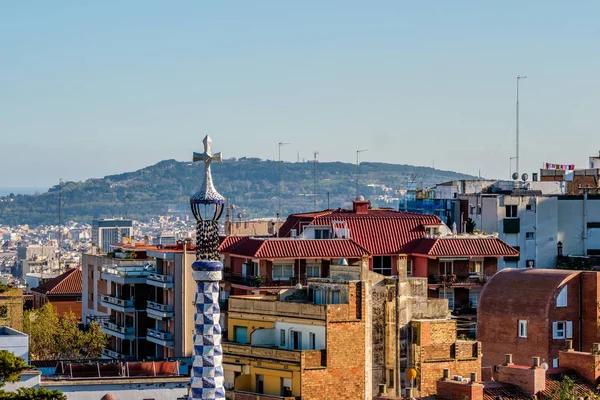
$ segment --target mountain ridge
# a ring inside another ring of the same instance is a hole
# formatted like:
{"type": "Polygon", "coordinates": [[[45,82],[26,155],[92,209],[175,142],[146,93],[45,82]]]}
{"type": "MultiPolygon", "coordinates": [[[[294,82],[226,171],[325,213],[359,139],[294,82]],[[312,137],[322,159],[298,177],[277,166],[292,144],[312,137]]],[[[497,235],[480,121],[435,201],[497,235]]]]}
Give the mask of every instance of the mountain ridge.
{"type": "MultiPolygon", "coordinates": [[[[189,197],[201,187],[203,170],[202,164],[168,159],[134,171],[76,182],[70,181],[62,183],[62,221],[90,222],[94,218],[125,216],[140,220],[146,220],[154,216],[172,213],[189,214],[189,197]]],[[[314,165],[313,161],[299,162],[281,162],[243,157],[211,164],[215,185],[218,191],[236,206],[236,214],[241,212],[244,218],[274,217],[279,208],[279,196],[278,181],[281,174],[281,211],[283,216],[293,212],[312,211],[314,207],[314,165]]],[[[386,202],[385,197],[395,197],[395,190],[427,186],[437,182],[459,179],[475,179],[470,175],[425,167],[402,164],[364,162],[360,164],[359,193],[371,200],[376,207],[393,207],[398,205],[386,202]]],[[[0,196],[0,224],[10,225],[27,224],[34,226],[57,224],[59,185],[54,185],[47,192],[33,195],[0,196]]],[[[356,164],[336,162],[317,162],[317,209],[335,208],[346,204],[356,196],[356,164]]]]}

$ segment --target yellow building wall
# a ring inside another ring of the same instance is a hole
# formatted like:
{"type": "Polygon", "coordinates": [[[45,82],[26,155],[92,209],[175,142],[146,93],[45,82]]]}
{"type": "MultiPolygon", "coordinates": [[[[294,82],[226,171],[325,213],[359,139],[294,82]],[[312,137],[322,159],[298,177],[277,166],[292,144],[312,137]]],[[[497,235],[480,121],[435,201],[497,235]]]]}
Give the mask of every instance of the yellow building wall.
{"type": "MultiPolygon", "coordinates": [[[[292,379],[292,392],[294,396],[300,396],[301,388],[301,373],[299,365],[289,365],[285,370],[283,365],[274,362],[254,361],[245,360],[241,362],[250,366],[250,373],[242,375],[235,379],[234,390],[248,391],[252,392],[256,392],[256,375],[264,375],[264,394],[276,396],[280,396],[281,390],[281,378],[292,379]],[[260,366],[256,365],[260,362],[260,366]]],[[[224,368],[227,368],[225,364],[224,368]]]]}
{"type": "Polygon", "coordinates": [[[257,321],[241,319],[229,317],[228,320],[228,340],[234,343],[235,339],[235,326],[246,327],[248,332],[248,339],[250,342],[252,333],[257,329],[264,328],[274,328],[275,324],[271,321],[257,321]]]}

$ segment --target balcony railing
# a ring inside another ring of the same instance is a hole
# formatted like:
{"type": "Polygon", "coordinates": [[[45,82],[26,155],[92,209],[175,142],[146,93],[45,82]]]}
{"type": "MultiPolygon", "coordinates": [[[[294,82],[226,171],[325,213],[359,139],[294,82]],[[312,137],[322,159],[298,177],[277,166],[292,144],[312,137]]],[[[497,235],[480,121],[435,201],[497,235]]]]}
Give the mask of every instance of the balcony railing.
{"type": "Polygon", "coordinates": [[[223,342],[222,347],[223,353],[232,356],[249,356],[251,357],[300,363],[301,361],[301,350],[289,350],[274,348],[253,346],[227,342],[223,342]]]}
{"type": "Polygon", "coordinates": [[[172,283],[173,281],[173,277],[169,275],[164,275],[152,272],[148,274],[148,280],[154,281],[162,283],[172,283]]]}
{"type": "Polygon", "coordinates": [[[307,277],[303,275],[299,277],[295,276],[284,279],[275,279],[275,280],[268,276],[243,275],[239,273],[232,272],[229,270],[224,270],[224,280],[233,283],[253,287],[278,286],[294,286],[299,283],[306,285],[307,283],[307,277]]]}
{"type": "Polygon", "coordinates": [[[133,355],[128,355],[120,353],[116,351],[114,351],[109,348],[103,348],[102,350],[102,354],[108,357],[115,359],[132,359],[136,357],[133,355]]]}
{"type": "Polygon", "coordinates": [[[435,275],[431,274],[428,278],[428,284],[451,286],[472,285],[476,284],[481,285],[485,284],[491,277],[486,275],[480,274],[473,274],[461,276],[458,276],[454,274],[440,275],[435,275]]]}
{"type": "Polygon", "coordinates": [[[270,315],[284,315],[305,318],[324,320],[326,319],[326,306],[307,303],[301,303],[274,301],[239,297],[238,297],[229,297],[228,312],[234,312],[270,315]]]}
{"type": "Polygon", "coordinates": [[[169,312],[173,312],[173,305],[166,305],[150,301],[148,301],[147,304],[147,308],[161,312],[167,313],[169,312]]]}
{"type": "Polygon", "coordinates": [[[147,336],[158,340],[167,342],[168,341],[172,341],[173,339],[173,335],[172,333],[160,331],[152,329],[147,329],[147,336]]]}
{"type": "Polygon", "coordinates": [[[135,333],[134,327],[129,327],[121,326],[113,322],[108,321],[104,321],[102,324],[103,327],[109,330],[114,331],[120,333],[124,335],[133,334],[135,333]]]}
{"type": "Polygon", "coordinates": [[[134,302],[133,298],[128,300],[119,298],[114,296],[106,295],[102,295],[101,297],[101,301],[110,304],[116,305],[125,308],[134,307],[134,302]]]}

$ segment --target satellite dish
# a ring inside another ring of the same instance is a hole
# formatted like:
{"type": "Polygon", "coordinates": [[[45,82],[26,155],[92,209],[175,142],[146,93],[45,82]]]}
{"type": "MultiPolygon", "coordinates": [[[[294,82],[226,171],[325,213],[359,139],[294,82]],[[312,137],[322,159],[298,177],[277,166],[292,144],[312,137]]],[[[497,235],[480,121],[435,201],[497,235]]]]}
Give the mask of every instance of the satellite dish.
{"type": "Polygon", "coordinates": [[[549,369],[549,365],[545,362],[541,364],[541,368],[545,370],[548,370],[549,369]]]}
{"type": "Polygon", "coordinates": [[[523,173],[521,177],[522,181],[524,181],[524,182],[528,180],[528,175],[527,173],[523,173]]]}
{"type": "Polygon", "coordinates": [[[237,217],[241,220],[243,216],[243,215],[241,212],[237,214],[237,217]]]}
{"type": "Polygon", "coordinates": [[[512,179],[514,180],[518,180],[519,176],[517,172],[514,172],[512,175],[512,179]]]}

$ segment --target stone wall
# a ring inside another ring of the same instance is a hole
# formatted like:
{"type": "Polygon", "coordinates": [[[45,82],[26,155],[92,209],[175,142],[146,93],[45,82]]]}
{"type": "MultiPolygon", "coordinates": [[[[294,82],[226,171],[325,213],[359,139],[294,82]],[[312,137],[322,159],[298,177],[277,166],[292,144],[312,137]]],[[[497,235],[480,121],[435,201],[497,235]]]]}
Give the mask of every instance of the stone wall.
{"type": "Polygon", "coordinates": [[[22,329],[23,305],[23,297],[21,289],[14,288],[0,294],[0,306],[4,306],[5,308],[0,316],[0,326],[7,326],[16,330],[21,331],[22,329]]]}

